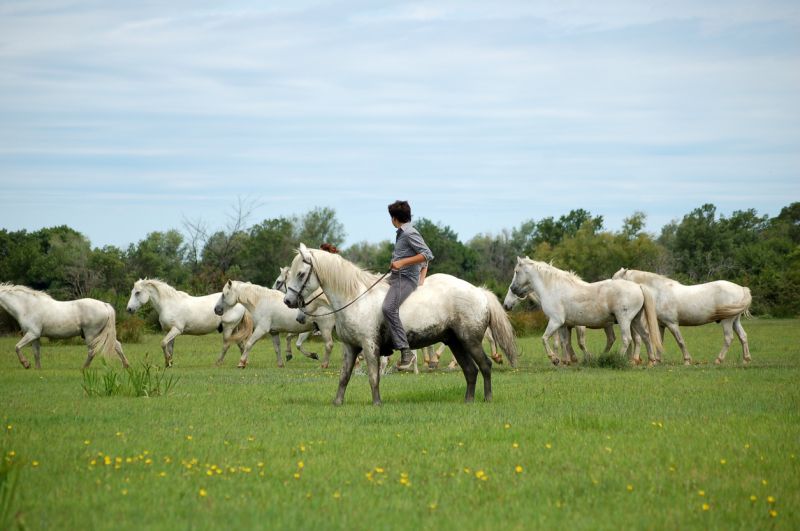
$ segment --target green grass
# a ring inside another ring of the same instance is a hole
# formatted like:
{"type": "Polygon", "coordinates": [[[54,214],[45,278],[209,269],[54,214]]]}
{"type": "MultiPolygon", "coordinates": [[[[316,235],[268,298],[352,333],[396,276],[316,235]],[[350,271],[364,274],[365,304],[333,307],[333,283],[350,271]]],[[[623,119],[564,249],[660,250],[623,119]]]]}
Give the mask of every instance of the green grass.
{"type": "MultiPolygon", "coordinates": [[[[247,370],[236,370],[237,352],[230,352],[225,368],[213,366],[222,341],[218,335],[176,339],[174,374],[181,378],[165,397],[87,397],[81,387],[84,347],[43,343],[43,370],[23,370],[12,351],[16,338],[0,338],[0,451],[20,468],[16,509],[28,529],[218,529],[222,528],[383,529],[520,529],[543,528],[596,529],[644,528],[667,529],[797,529],[800,525],[800,323],[796,320],[752,320],[746,322],[754,363],[742,368],[740,348],[735,344],[722,367],[711,364],[721,345],[721,329],[714,325],[683,331],[697,365],[685,368],[673,339],[666,339],[665,364],[651,369],[553,368],[544,356],[539,337],[520,338],[523,355],[520,369],[497,368],[493,374],[494,402],[483,404],[480,379],[476,404],[463,405],[464,381],[460,371],[391,375],[382,380],[383,408],[372,407],[366,376],[353,376],[343,408],[332,407],[341,355],[337,344],[332,369],[322,370],[312,361],[299,356],[277,369],[271,345],[264,340],[256,347],[247,370]]],[[[143,343],[124,346],[131,362],[162,361],[158,336],[147,335],[143,343]]],[[[589,332],[590,349],[599,353],[605,341],[602,332],[589,332]]]]}

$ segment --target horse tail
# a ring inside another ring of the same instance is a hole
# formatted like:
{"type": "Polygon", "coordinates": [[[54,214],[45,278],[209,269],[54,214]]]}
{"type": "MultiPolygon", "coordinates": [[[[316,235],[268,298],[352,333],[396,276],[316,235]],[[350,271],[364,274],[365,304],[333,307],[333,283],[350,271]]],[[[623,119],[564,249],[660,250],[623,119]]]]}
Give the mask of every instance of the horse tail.
{"type": "Polygon", "coordinates": [[[254,328],[254,323],[249,311],[245,311],[242,318],[234,329],[229,340],[235,343],[239,343],[248,338],[252,335],[254,328]]]}
{"type": "Polygon", "coordinates": [[[488,303],[490,320],[489,321],[489,328],[496,342],[500,348],[504,352],[512,367],[517,367],[518,352],[512,325],[498,298],[492,292],[485,288],[481,288],[485,293],[488,303]]]}
{"type": "Polygon", "coordinates": [[[659,328],[655,302],[652,292],[646,285],[640,285],[644,299],[643,309],[644,309],[648,332],[650,336],[651,343],[655,351],[659,353],[663,353],[663,345],[659,328]]]}
{"type": "Polygon", "coordinates": [[[99,353],[108,358],[115,352],[116,339],[116,314],[114,309],[110,304],[105,303],[107,314],[107,321],[99,333],[90,341],[89,346],[92,351],[95,355],[99,353]]]}
{"type": "Polygon", "coordinates": [[[738,303],[726,305],[722,305],[716,308],[714,314],[711,316],[710,321],[718,321],[731,318],[741,314],[743,314],[750,319],[751,315],[749,309],[752,303],[752,296],[749,287],[742,287],[743,292],[742,297],[738,303]]]}

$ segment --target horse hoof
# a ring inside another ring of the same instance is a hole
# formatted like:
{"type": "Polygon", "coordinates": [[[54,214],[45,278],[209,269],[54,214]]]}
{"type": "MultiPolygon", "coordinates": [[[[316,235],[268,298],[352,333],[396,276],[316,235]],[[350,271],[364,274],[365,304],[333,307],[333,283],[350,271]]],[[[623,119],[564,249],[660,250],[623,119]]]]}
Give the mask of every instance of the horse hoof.
{"type": "Polygon", "coordinates": [[[276,366],[279,368],[284,368],[284,364],[282,363],[280,363],[276,366]]]}
{"type": "Polygon", "coordinates": [[[551,360],[554,366],[558,366],[560,362],[560,360],[556,358],[551,360]]]}
{"type": "Polygon", "coordinates": [[[31,366],[29,362],[25,361],[26,362],[22,362],[23,367],[26,369],[30,369],[30,365],[31,366]]]}
{"type": "Polygon", "coordinates": [[[319,360],[319,358],[317,354],[312,352],[313,353],[310,353],[308,357],[311,359],[315,360],[319,360]]]}
{"type": "Polygon", "coordinates": [[[430,370],[434,370],[438,368],[438,362],[429,362],[428,365],[428,369],[430,370]]]}
{"type": "Polygon", "coordinates": [[[692,364],[691,360],[684,360],[684,365],[687,366],[691,366],[692,364]]]}
{"type": "Polygon", "coordinates": [[[286,361],[290,361],[293,357],[294,356],[290,353],[286,355],[286,361]]]}
{"type": "Polygon", "coordinates": [[[718,358],[714,360],[716,365],[721,365],[722,361],[722,360],[718,358]]]}
{"type": "Polygon", "coordinates": [[[319,366],[323,369],[325,369],[329,368],[329,363],[323,363],[319,366]]]}
{"type": "Polygon", "coordinates": [[[502,356],[499,354],[495,354],[491,355],[491,357],[494,362],[498,364],[504,364],[502,356]]]}
{"type": "Polygon", "coordinates": [[[237,368],[243,369],[246,368],[247,363],[245,362],[239,362],[237,366],[237,368]]]}
{"type": "Polygon", "coordinates": [[[642,364],[642,360],[639,358],[634,358],[633,361],[634,365],[638,365],[637,366],[642,364]]]}

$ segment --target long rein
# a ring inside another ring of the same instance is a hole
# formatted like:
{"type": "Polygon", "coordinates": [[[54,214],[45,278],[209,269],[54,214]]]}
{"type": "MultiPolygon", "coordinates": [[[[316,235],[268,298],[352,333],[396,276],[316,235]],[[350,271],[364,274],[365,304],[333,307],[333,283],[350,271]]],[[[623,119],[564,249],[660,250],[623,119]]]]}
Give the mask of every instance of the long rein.
{"type": "Polygon", "coordinates": [[[309,274],[300,290],[296,290],[287,285],[287,290],[293,291],[303,303],[300,308],[306,316],[313,317],[322,317],[335,314],[347,308],[356,302],[365,295],[382,281],[391,273],[392,269],[388,270],[363,292],[347,304],[330,312],[319,314],[313,314],[305,312],[302,308],[307,306],[309,303],[314,301],[324,293],[322,290],[309,301],[304,301],[302,297],[302,292],[311,276],[310,274],[313,269],[313,263],[303,261],[311,267],[309,274]]]}

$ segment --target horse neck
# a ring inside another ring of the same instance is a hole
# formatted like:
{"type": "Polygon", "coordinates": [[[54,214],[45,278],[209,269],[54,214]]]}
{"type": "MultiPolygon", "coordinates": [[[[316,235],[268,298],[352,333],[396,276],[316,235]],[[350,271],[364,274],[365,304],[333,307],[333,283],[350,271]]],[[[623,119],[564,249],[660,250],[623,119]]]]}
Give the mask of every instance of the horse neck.
{"type": "Polygon", "coordinates": [[[324,267],[317,267],[315,272],[319,281],[320,286],[329,302],[339,307],[352,301],[377,280],[377,275],[363,271],[350,262],[338,257],[340,263],[332,262],[333,256],[320,259],[319,255],[324,256],[327,252],[314,253],[317,265],[324,261],[324,267]]]}
{"type": "Polygon", "coordinates": [[[149,300],[159,315],[164,307],[169,305],[170,296],[166,295],[169,291],[154,283],[146,283],[145,286],[149,294],[149,300]]]}
{"type": "Polygon", "coordinates": [[[9,289],[4,289],[0,288],[0,307],[17,319],[21,312],[20,306],[22,305],[18,294],[9,289]]]}

